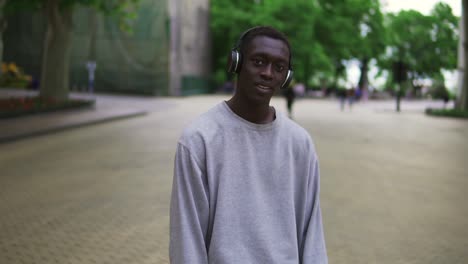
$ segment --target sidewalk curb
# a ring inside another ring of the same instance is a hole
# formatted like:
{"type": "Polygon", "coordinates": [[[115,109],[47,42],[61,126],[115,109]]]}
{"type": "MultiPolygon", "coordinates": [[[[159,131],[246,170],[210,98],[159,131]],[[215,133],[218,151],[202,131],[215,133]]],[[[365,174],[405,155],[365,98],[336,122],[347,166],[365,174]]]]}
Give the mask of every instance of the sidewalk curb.
{"type": "Polygon", "coordinates": [[[100,124],[119,120],[141,116],[148,114],[148,111],[137,111],[129,113],[106,117],[98,119],[79,122],[63,125],[54,126],[48,127],[27,133],[18,134],[12,135],[0,136],[0,144],[4,144],[24,139],[43,135],[50,134],[82,127],[100,124]]]}

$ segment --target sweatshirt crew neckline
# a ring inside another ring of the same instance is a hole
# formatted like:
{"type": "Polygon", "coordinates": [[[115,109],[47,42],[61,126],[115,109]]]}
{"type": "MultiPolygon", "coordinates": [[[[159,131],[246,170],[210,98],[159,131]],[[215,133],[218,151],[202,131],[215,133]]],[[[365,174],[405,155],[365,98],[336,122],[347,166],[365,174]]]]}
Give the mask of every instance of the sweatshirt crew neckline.
{"type": "Polygon", "coordinates": [[[256,130],[262,131],[265,130],[270,130],[275,128],[278,127],[282,118],[281,114],[274,108],[273,108],[275,112],[275,117],[276,117],[272,122],[264,124],[259,124],[251,122],[241,117],[234,112],[232,110],[228,105],[226,101],[221,102],[221,106],[224,110],[228,116],[230,116],[241,124],[251,129],[256,130]]]}

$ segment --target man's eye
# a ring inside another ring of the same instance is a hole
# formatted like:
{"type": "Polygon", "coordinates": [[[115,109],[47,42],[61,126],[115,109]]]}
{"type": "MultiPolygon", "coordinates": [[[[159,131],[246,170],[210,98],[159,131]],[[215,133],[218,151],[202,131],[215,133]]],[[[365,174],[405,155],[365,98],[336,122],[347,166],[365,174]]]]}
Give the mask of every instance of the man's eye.
{"type": "Polygon", "coordinates": [[[263,65],[263,60],[259,59],[253,59],[254,64],[257,65],[263,65]]]}
{"type": "Polygon", "coordinates": [[[281,72],[286,68],[282,65],[276,65],[276,70],[279,72],[281,72]]]}

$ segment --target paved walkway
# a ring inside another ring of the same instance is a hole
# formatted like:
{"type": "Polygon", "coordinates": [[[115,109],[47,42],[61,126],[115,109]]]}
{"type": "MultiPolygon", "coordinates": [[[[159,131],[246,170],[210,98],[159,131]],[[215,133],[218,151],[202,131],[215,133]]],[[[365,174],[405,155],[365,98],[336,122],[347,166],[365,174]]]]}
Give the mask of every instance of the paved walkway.
{"type": "MultiPolygon", "coordinates": [[[[169,107],[174,104],[167,100],[160,100],[149,97],[126,96],[82,93],[71,93],[71,98],[79,98],[95,100],[95,107],[78,110],[63,111],[32,115],[9,119],[0,119],[0,143],[7,142],[33,136],[51,133],[82,126],[95,124],[143,115],[149,112],[169,107]]],[[[0,98],[7,98],[17,96],[32,96],[38,93],[34,91],[11,89],[0,89],[0,98]]]]}
{"type": "MultiPolygon", "coordinates": [[[[0,143],[0,263],[167,263],[169,197],[172,181],[172,163],[175,144],[183,126],[195,117],[228,96],[198,96],[182,98],[146,98],[99,96],[98,102],[107,100],[109,108],[125,107],[147,113],[133,118],[91,126],[84,126],[55,133],[0,143]]],[[[303,99],[295,105],[295,119],[313,135],[320,156],[322,176],[322,206],[330,263],[465,263],[468,258],[468,208],[465,203],[468,184],[468,121],[452,119],[427,117],[421,113],[427,105],[437,105],[439,102],[402,102],[402,113],[394,113],[394,102],[373,102],[355,105],[352,110],[340,111],[336,101],[303,99]]],[[[285,102],[280,98],[274,98],[273,103],[279,111],[285,111],[285,102]]],[[[67,118],[73,118],[72,113],[67,113],[67,118]]]]}

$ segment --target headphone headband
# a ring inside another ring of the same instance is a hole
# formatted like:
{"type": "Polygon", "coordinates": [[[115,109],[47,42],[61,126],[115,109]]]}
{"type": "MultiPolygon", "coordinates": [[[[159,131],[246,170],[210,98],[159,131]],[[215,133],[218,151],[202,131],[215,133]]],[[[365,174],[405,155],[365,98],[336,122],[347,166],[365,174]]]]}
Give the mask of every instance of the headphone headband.
{"type": "MultiPolygon", "coordinates": [[[[236,51],[240,53],[240,47],[244,39],[248,34],[250,32],[256,29],[261,28],[263,27],[261,26],[257,26],[250,28],[243,32],[240,36],[231,50],[232,51],[236,51]]],[[[291,65],[292,56],[290,47],[288,45],[289,51],[289,60],[288,69],[291,70],[292,70],[292,63],[291,65]]]]}
{"type": "Polygon", "coordinates": [[[243,32],[240,36],[236,42],[234,47],[231,49],[234,51],[240,51],[239,48],[240,50],[240,45],[241,45],[243,40],[247,34],[251,31],[255,29],[260,28],[260,26],[256,26],[251,28],[250,28],[243,32]]]}
{"type": "MultiPolygon", "coordinates": [[[[245,37],[252,31],[259,28],[262,28],[262,26],[257,26],[250,28],[243,32],[240,36],[231,50],[230,54],[228,57],[228,65],[227,65],[229,73],[239,73],[242,65],[242,58],[243,56],[240,49],[245,37]]],[[[292,56],[290,47],[288,45],[289,51],[289,61],[288,70],[286,78],[284,82],[281,86],[281,88],[287,88],[293,77],[293,73],[292,69],[291,60],[292,56]]]]}

